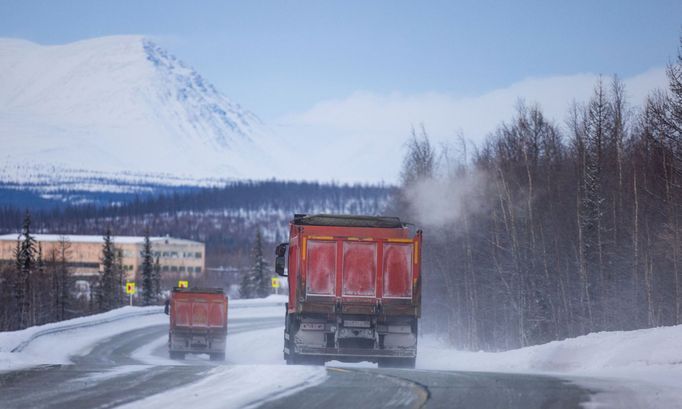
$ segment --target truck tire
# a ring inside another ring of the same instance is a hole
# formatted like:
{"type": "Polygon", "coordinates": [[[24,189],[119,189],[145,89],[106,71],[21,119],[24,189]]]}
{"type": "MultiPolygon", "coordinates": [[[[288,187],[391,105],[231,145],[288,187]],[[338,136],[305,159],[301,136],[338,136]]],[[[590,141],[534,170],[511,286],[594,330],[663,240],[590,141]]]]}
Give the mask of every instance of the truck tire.
{"type": "Polygon", "coordinates": [[[210,360],[213,361],[224,361],[225,359],[225,353],[211,353],[210,356],[210,360]]]}
{"type": "Polygon", "coordinates": [[[185,353],[180,351],[169,351],[170,359],[177,360],[184,360],[185,358],[185,353]]]}
{"type": "Polygon", "coordinates": [[[397,368],[414,369],[416,364],[416,358],[401,358],[390,357],[386,358],[378,358],[378,368],[397,368]]]}
{"type": "Polygon", "coordinates": [[[300,358],[298,354],[294,352],[293,345],[292,347],[292,342],[288,341],[285,340],[285,345],[289,352],[284,354],[285,360],[287,365],[295,365],[300,363],[300,358]]]}

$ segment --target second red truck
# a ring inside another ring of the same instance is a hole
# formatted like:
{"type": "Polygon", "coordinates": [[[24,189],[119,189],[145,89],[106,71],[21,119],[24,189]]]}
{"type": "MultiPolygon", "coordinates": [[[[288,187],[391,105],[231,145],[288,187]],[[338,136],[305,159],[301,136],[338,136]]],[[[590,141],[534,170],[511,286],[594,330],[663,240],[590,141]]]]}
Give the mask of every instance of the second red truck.
{"type": "Polygon", "coordinates": [[[168,343],[170,358],[175,359],[184,359],[186,353],[209,354],[211,360],[224,360],[227,331],[227,322],[228,302],[223,290],[219,288],[204,289],[196,288],[176,288],[172,289],[171,296],[166,307],[166,313],[170,315],[169,338],[168,343]]]}

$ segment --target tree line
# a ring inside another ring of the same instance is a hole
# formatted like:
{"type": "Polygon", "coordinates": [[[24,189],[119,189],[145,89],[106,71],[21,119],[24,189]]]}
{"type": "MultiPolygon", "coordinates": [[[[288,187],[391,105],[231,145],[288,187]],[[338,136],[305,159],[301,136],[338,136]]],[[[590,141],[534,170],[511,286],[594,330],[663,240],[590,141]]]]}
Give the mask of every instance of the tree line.
{"type": "Polygon", "coordinates": [[[424,329],[435,331],[442,327],[452,343],[463,348],[505,349],[519,347],[605,330],[626,330],[682,323],[682,65],[682,50],[675,61],[667,66],[668,89],[652,92],[641,109],[628,106],[624,84],[616,76],[609,80],[599,79],[588,102],[572,104],[563,127],[547,119],[540,106],[520,103],[514,118],[498,126],[479,150],[462,143],[456,156],[452,148],[435,148],[425,131],[413,132],[403,164],[402,183],[394,211],[424,226],[424,302],[424,329]]]}
{"type": "MultiPolygon", "coordinates": [[[[101,268],[94,280],[79,280],[86,287],[78,288],[78,277],[74,276],[70,263],[72,258],[72,246],[65,235],[44,254],[42,243],[36,241],[31,225],[31,214],[27,211],[24,217],[21,232],[18,236],[13,261],[0,264],[0,331],[15,330],[90,314],[105,312],[128,304],[125,292],[125,275],[122,263],[122,251],[116,247],[109,228],[104,234],[101,257],[101,268]]],[[[142,254],[142,290],[141,301],[142,305],[158,304],[161,300],[160,277],[160,268],[158,258],[154,261],[148,230],[145,236],[142,254]]]]}
{"type": "MultiPolygon", "coordinates": [[[[345,184],[309,182],[291,182],[271,180],[258,182],[252,181],[233,182],[223,187],[192,189],[184,188],[176,192],[163,194],[155,197],[137,198],[128,203],[113,205],[74,205],[59,209],[33,211],[35,231],[68,234],[101,234],[109,226],[116,226],[116,234],[142,236],[147,228],[159,234],[199,241],[206,244],[207,267],[229,266],[245,269],[251,266],[251,240],[254,230],[260,229],[265,247],[283,240],[287,233],[288,222],[294,214],[304,212],[312,213],[321,212],[380,215],[395,188],[381,185],[345,184]]],[[[0,232],[16,232],[24,211],[13,206],[0,207],[0,232]]]]}

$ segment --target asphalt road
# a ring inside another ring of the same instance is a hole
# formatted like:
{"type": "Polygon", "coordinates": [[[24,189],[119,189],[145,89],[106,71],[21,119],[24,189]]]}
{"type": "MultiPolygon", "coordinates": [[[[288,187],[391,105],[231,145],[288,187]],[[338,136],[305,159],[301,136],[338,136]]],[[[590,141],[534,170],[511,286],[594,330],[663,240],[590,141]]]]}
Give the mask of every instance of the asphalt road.
{"type": "MultiPolygon", "coordinates": [[[[542,376],[487,373],[361,368],[340,368],[328,367],[328,379],[321,384],[277,399],[261,402],[260,408],[322,408],[326,409],[395,408],[459,408],[550,409],[579,408],[581,402],[588,401],[590,392],[560,379],[542,376]]],[[[146,365],[134,359],[132,352],[144,345],[156,341],[167,333],[167,325],[159,325],[120,334],[96,345],[87,355],[74,358],[74,365],[50,366],[0,374],[0,409],[21,408],[110,408],[191,383],[203,377],[216,365],[230,365],[229,361],[218,363],[200,359],[191,359],[180,365],[146,365]]],[[[232,320],[230,334],[280,326],[282,319],[268,319],[232,320]]],[[[154,355],[167,356],[165,345],[152,351],[154,355]]]]}
{"type": "Polygon", "coordinates": [[[328,368],[329,379],[322,384],[275,401],[267,402],[260,407],[266,409],[295,408],[386,408],[509,409],[557,409],[580,408],[580,404],[589,400],[589,392],[565,381],[550,377],[525,375],[473,372],[371,369],[328,368]]]}

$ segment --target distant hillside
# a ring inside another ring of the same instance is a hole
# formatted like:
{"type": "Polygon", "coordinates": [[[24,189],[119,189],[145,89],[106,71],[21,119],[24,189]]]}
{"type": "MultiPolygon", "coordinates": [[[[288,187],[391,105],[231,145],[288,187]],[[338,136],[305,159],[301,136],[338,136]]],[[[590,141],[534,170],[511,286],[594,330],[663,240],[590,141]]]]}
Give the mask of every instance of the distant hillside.
{"type": "MultiPolygon", "coordinates": [[[[287,224],[294,213],[331,213],[375,215],[384,214],[390,206],[394,188],[381,185],[344,185],[302,182],[265,181],[261,182],[234,182],[222,187],[193,189],[145,197],[139,196],[126,203],[114,206],[88,205],[68,205],[61,208],[44,209],[28,206],[32,210],[35,230],[47,233],[102,234],[109,225],[117,235],[142,235],[147,225],[153,235],[168,235],[201,241],[207,243],[207,262],[209,266],[242,266],[248,263],[251,242],[257,229],[261,229],[269,246],[287,237],[287,224]]],[[[6,206],[0,208],[0,233],[10,233],[18,231],[24,211],[22,207],[6,206]]]]}

